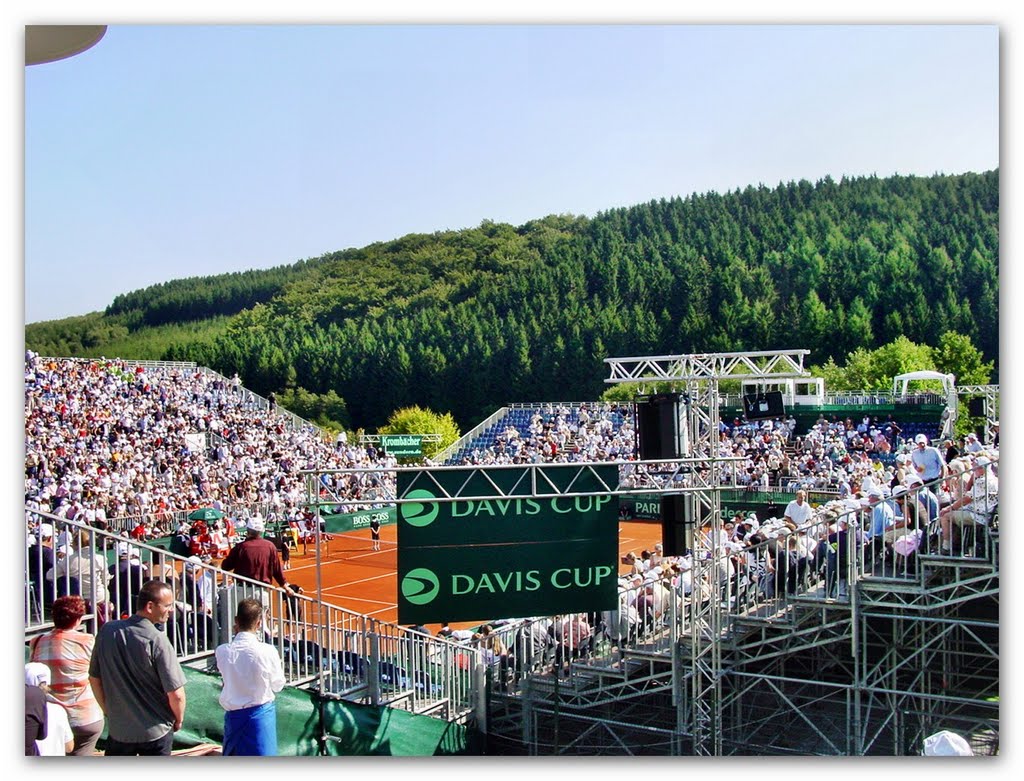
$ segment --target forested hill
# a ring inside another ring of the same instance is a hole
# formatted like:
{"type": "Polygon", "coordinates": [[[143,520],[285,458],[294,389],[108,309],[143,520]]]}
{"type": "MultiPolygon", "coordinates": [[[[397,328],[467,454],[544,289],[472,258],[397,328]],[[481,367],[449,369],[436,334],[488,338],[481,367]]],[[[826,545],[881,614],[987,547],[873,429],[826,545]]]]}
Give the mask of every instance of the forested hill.
{"type": "Polygon", "coordinates": [[[968,335],[987,360],[998,360],[998,171],[950,176],[829,179],[662,200],[598,214],[594,218],[550,216],[517,227],[485,221],[478,228],[405,237],[269,270],[174,281],[118,297],[104,313],[26,326],[26,346],[41,353],[193,360],[229,375],[236,371],[259,393],[300,387],[319,395],[334,390],[346,402],[352,424],[373,429],[399,407],[416,404],[453,415],[465,427],[505,402],[596,397],[605,389],[605,357],[786,348],[810,348],[810,364],[841,358],[857,347],[875,348],[901,335],[932,346],[947,329],[968,335]]]}

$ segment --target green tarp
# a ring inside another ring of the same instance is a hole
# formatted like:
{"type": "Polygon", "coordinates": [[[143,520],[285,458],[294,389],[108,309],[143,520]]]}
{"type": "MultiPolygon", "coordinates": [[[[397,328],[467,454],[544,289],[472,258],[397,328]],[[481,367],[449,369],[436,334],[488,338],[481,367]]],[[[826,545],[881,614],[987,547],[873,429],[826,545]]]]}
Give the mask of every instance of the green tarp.
{"type": "MultiPolygon", "coordinates": [[[[307,690],[287,687],[276,696],[278,746],[279,756],[358,756],[381,755],[407,756],[462,755],[481,754],[481,738],[466,727],[437,719],[390,708],[320,698],[307,690]],[[320,739],[323,733],[331,737],[323,741],[323,752],[320,739]]],[[[204,744],[223,742],[223,711],[217,699],[220,692],[220,675],[186,667],[186,716],[183,729],[175,734],[174,751],[204,744]]],[[[105,729],[98,746],[102,750],[106,737],[105,729]]]]}

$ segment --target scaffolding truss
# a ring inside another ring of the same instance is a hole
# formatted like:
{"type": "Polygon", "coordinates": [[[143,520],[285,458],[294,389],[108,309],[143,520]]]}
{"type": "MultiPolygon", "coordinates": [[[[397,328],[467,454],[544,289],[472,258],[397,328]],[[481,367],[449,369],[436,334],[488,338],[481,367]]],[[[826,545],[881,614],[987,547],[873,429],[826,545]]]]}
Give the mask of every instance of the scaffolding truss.
{"type": "MultiPolygon", "coordinates": [[[[720,380],[804,377],[803,350],[608,359],[612,383],[673,383],[687,402],[682,413],[690,450],[679,459],[631,462],[661,468],[664,481],[639,489],[610,484],[592,464],[574,464],[569,479],[551,480],[544,465],[430,467],[418,470],[395,503],[423,501],[409,493],[426,487],[438,502],[525,497],[683,493],[685,518],[697,528],[710,528],[710,536],[695,535],[692,562],[693,595],[665,625],[664,635],[642,647],[618,647],[600,662],[570,665],[570,678],[526,672],[514,692],[489,691],[487,729],[496,753],[641,755],[899,755],[919,753],[924,738],[940,724],[998,745],[999,593],[998,534],[993,534],[989,557],[978,559],[937,558],[923,565],[918,580],[899,583],[869,576],[850,583],[851,598],[844,603],[809,594],[785,601],[778,610],[752,616],[733,611],[724,597],[710,543],[721,531],[720,503],[724,459],[718,455],[720,380]],[[466,476],[454,489],[430,473],[455,470],[466,476]],[[491,475],[502,468],[523,471],[513,488],[491,475]]],[[[315,503],[318,472],[310,475],[310,501],[315,503]]]]}
{"type": "Polygon", "coordinates": [[[985,424],[984,437],[984,443],[991,443],[993,438],[993,427],[999,423],[999,385],[963,385],[956,388],[958,397],[962,396],[979,397],[983,398],[985,424]]]}

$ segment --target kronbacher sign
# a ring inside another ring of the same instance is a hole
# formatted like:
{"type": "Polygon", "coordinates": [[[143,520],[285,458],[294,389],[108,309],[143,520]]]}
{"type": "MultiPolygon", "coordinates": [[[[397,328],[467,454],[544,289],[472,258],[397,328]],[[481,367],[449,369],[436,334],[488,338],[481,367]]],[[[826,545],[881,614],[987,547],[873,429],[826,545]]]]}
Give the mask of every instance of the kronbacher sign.
{"type": "Polygon", "coordinates": [[[382,447],[386,453],[397,457],[402,456],[418,456],[422,455],[422,436],[418,435],[381,435],[381,441],[382,447]]]}
{"type": "MultiPolygon", "coordinates": [[[[400,473],[399,495],[408,500],[399,505],[398,563],[400,623],[482,620],[613,609],[616,603],[618,506],[613,495],[511,496],[507,498],[437,502],[438,488],[421,487],[410,490],[407,473],[400,473]]],[[[470,479],[467,470],[435,471],[432,476],[451,496],[470,479]]],[[[523,470],[500,470],[491,475],[495,482],[509,490],[520,484],[523,470]]],[[[600,481],[607,485],[617,482],[617,467],[601,465],[600,481]]],[[[599,489],[595,478],[574,482],[573,491],[581,493],[599,489]]],[[[565,470],[578,468],[551,466],[547,470],[565,470]]]]}

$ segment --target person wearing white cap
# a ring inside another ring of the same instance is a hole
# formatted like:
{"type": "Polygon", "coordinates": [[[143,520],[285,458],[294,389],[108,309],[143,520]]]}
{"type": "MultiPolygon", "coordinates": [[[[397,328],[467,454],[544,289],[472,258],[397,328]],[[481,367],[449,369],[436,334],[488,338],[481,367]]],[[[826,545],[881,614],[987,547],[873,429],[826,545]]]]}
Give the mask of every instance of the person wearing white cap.
{"type": "Polygon", "coordinates": [[[905,480],[905,484],[909,492],[915,496],[919,509],[919,519],[921,528],[928,529],[933,521],[938,520],[940,509],[940,503],[937,495],[928,487],[924,486],[920,476],[916,474],[909,474],[905,480]]]}
{"type": "Polygon", "coordinates": [[[876,487],[869,492],[868,497],[871,509],[871,521],[867,534],[868,540],[879,540],[879,545],[884,536],[885,532],[895,524],[895,512],[891,503],[885,500],[882,488],[876,487]]]}
{"type": "Polygon", "coordinates": [[[924,742],[923,756],[973,756],[974,754],[968,742],[960,735],[948,730],[943,730],[927,737],[924,742]]]}
{"type": "Polygon", "coordinates": [[[973,454],[983,450],[983,446],[979,440],[976,433],[972,431],[967,434],[964,449],[968,454],[973,454]]]}
{"type": "Polygon", "coordinates": [[[109,619],[109,606],[107,594],[107,579],[102,576],[107,567],[106,557],[94,546],[99,544],[98,540],[94,542],[92,532],[86,529],[82,529],[78,532],[71,551],[65,558],[58,560],[53,571],[54,577],[58,584],[62,584],[66,578],[77,578],[80,593],[89,604],[90,612],[95,612],[100,625],[109,619]]]}
{"type": "Polygon", "coordinates": [[[223,570],[270,585],[275,582],[291,595],[292,588],[285,578],[277,546],[262,536],[265,528],[264,519],[259,515],[254,515],[247,523],[246,539],[232,548],[220,565],[223,570]]]}
{"type": "Polygon", "coordinates": [[[926,484],[944,477],[947,473],[945,460],[937,448],[929,444],[928,437],[922,433],[915,435],[915,447],[911,453],[911,463],[916,472],[926,484]]]}
{"type": "Polygon", "coordinates": [[[943,552],[948,552],[952,543],[952,527],[955,523],[958,527],[987,526],[998,501],[998,479],[989,468],[991,461],[987,456],[980,456],[974,462],[971,475],[962,495],[940,511],[939,517],[941,528],[943,552]]]}
{"type": "Polygon", "coordinates": [[[30,662],[25,665],[25,685],[31,687],[39,687],[46,697],[46,715],[47,725],[45,737],[35,739],[39,756],[65,756],[74,749],[74,737],[65,708],[48,693],[51,679],[51,671],[47,665],[37,662],[30,662]]]}
{"type": "Polygon", "coordinates": [[[851,504],[837,517],[836,530],[829,534],[825,541],[827,546],[826,563],[826,597],[844,599],[848,596],[849,568],[851,548],[858,549],[863,541],[863,533],[855,527],[850,529],[851,520],[855,521],[858,514],[856,511],[850,511],[855,500],[851,500],[851,504]]]}
{"type": "Polygon", "coordinates": [[[114,604],[114,618],[127,618],[132,612],[136,597],[146,580],[146,572],[139,558],[139,548],[123,541],[118,543],[116,549],[119,560],[108,568],[111,576],[107,585],[107,599],[114,604]]]}
{"type": "Polygon", "coordinates": [[[920,527],[920,506],[914,498],[910,496],[906,486],[899,484],[892,491],[892,495],[897,511],[896,521],[884,532],[884,539],[886,543],[892,545],[892,549],[895,554],[905,557],[903,564],[909,567],[909,556],[919,548],[923,537],[923,532],[920,527]]]}
{"type": "Polygon", "coordinates": [[[39,687],[25,682],[25,705],[24,709],[25,723],[25,756],[39,756],[39,749],[37,741],[46,737],[48,730],[48,720],[45,695],[39,687]]]}
{"type": "Polygon", "coordinates": [[[31,606],[35,619],[42,619],[43,611],[55,598],[55,583],[49,575],[56,563],[56,557],[53,547],[54,528],[49,522],[43,522],[38,525],[37,539],[29,545],[26,554],[28,567],[29,583],[32,589],[32,602],[31,606]]]}

